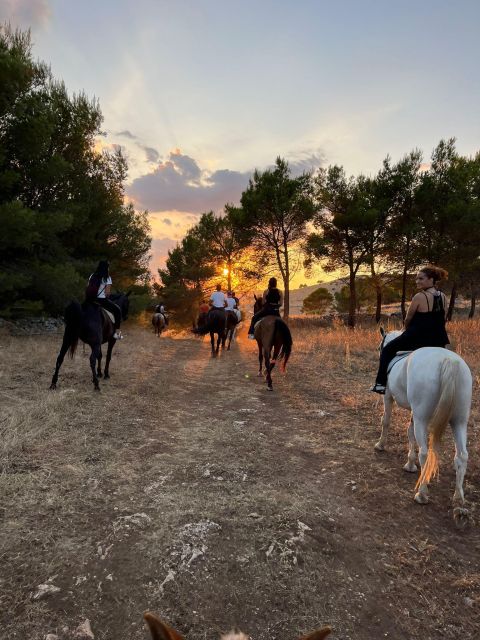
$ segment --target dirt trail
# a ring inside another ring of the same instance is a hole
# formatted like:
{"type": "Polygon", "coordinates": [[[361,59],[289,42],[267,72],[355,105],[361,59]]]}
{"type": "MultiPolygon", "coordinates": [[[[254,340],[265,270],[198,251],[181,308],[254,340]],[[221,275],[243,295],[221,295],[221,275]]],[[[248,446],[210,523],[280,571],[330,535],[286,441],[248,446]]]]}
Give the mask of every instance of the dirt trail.
{"type": "Polygon", "coordinates": [[[156,338],[141,328],[132,327],[112,360],[112,380],[102,383],[102,393],[94,394],[89,385],[86,358],[67,363],[60,376],[58,393],[46,395],[45,384],[58,340],[37,337],[5,346],[10,354],[44,345],[30,371],[19,372],[13,356],[9,364],[17,377],[9,377],[8,398],[19,398],[56,419],[40,437],[34,433],[3,478],[4,482],[0,619],[2,638],[43,638],[51,632],[66,640],[81,621],[88,617],[96,639],[133,640],[147,638],[141,619],[142,610],[155,610],[190,639],[211,638],[237,624],[255,640],[288,639],[327,623],[333,625],[335,640],[478,638],[480,597],[477,530],[456,534],[447,511],[453,475],[447,469],[431,506],[423,510],[412,503],[413,478],[401,472],[403,449],[380,457],[372,452],[379,410],[370,398],[357,402],[354,390],[366,382],[361,370],[340,378],[334,369],[322,376],[322,360],[312,361],[296,349],[287,377],[275,372],[273,394],[257,376],[255,346],[243,338],[217,359],[209,358],[209,344],[193,339],[156,338]],[[45,599],[31,600],[36,586],[49,580],[60,590],[45,599]]]}

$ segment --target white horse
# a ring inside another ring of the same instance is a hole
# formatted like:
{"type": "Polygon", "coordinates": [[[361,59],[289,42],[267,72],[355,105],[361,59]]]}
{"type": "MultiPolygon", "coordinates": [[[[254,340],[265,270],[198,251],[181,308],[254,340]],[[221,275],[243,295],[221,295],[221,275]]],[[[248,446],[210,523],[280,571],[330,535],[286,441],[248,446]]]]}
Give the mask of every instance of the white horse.
{"type": "MultiPolygon", "coordinates": [[[[468,511],[465,507],[463,483],[468,461],[467,444],[467,425],[471,406],[472,388],[472,377],[469,367],[459,355],[446,349],[437,347],[423,347],[394,363],[390,371],[384,401],[381,436],[374,449],[382,452],[385,448],[394,400],[400,407],[411,410],[411,419],[408,429],[409,451],[404,470],[412,473],[417,471],[415,448],[415,440],[419,450],[420,475],[416,485],[415,500],[422,505],[428,502],[428,484],[432,477],[438,475],[439,461],[438,463],[439,447],[445,428],[450,422],[455,442],[454,466],[456,471],[456,486],[453,498],[454,518],[457,526],[464,527],[468,520],[468,511]]],[[[386,334],[382,328],[383,346],[402,333],[397,331],[386,334]]]]}

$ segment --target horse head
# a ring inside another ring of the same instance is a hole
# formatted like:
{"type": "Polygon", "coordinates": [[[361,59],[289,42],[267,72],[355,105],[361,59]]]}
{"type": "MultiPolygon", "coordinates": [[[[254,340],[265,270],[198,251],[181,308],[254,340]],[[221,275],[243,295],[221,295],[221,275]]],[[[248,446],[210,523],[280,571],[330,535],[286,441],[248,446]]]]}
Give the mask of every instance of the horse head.
{"type": "Polygon", "coordinates": [[[110,299],[121,309],[122,317],[124,321],[128,319],[128,314],[130,301],[129,297],[132,291],[128,291],[126,294],[122,292],[118,292],[110,295],[110,299]]]}
{"type": "MultiPolygon", "coordinates": [[[[164,622],[156,615],[150,612],[145,612],[144,617],[152,636],[152,640],[184,640],[183,636],[164,622]]],[[[304,636],[301,637],[300,640],[322,640],[331,633],[331,627],[324,627],[304,636]]],[[[221,640],[249,640],[249,637],[244,633],[237,631],[233,631],[225,635],[221,636],[221,640]]]]}
{"type": "Polygon", "coordinates": [[[381,342],[378,348],[380,352],[382,351],[383,347],[394,339],[398,337],[402,332],[398,330],[387,332],[381,325],[379,330],[382,337],[382,338],[381,342]]]}
{"type": "Polygon", "coordinates": [[[254,306],[254,314],[260,311],[263,306],[262,297],[257,297],[254,293],[254,301],[255,299],[254,306]]]}

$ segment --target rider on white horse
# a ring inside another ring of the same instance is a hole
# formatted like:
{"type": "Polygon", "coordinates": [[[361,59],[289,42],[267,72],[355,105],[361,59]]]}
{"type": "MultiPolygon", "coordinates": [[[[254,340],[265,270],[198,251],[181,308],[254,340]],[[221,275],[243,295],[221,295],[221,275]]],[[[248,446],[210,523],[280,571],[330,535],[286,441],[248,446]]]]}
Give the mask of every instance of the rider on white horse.
{"type": "Polygon", "coordinates": [[[384,346],[381,351],[379,367],[375,383],[370,390],[381,394],[385,394],[389,364],[399,351],[411,351],[424,347],[445,347],[449,342],[445,327],[446,311],[446,302],[445,295],[437,289],[436,285],[438,281],[448,277],[447,271],[439,267],[428,265],[419,271],[416,278],[417,287],[420,291],[413,297],[404,323],[405,329],[402,334],[384,346]]]}

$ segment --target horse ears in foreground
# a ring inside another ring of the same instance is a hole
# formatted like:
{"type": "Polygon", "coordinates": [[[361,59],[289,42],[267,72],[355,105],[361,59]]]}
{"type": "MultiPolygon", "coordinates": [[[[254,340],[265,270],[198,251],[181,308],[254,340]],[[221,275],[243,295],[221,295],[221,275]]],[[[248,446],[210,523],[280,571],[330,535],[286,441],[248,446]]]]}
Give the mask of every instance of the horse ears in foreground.
{"type": "MultiPolygon", "coordinates": [[[[158,616],[150,612],[144,613],[144,618],[150,630],[152,636],[152,640],[184,640],[183,636],[178,633],[161,620],[158,616]]],[[[331,627],[327,627],[315,631],[300,638],[299,640],[322,640],[331,633],[331,627]]],[[[220,640],[249,640],[248,636],[240,632],[232,632],[221,637],[223,638],[220,640]]]]}

